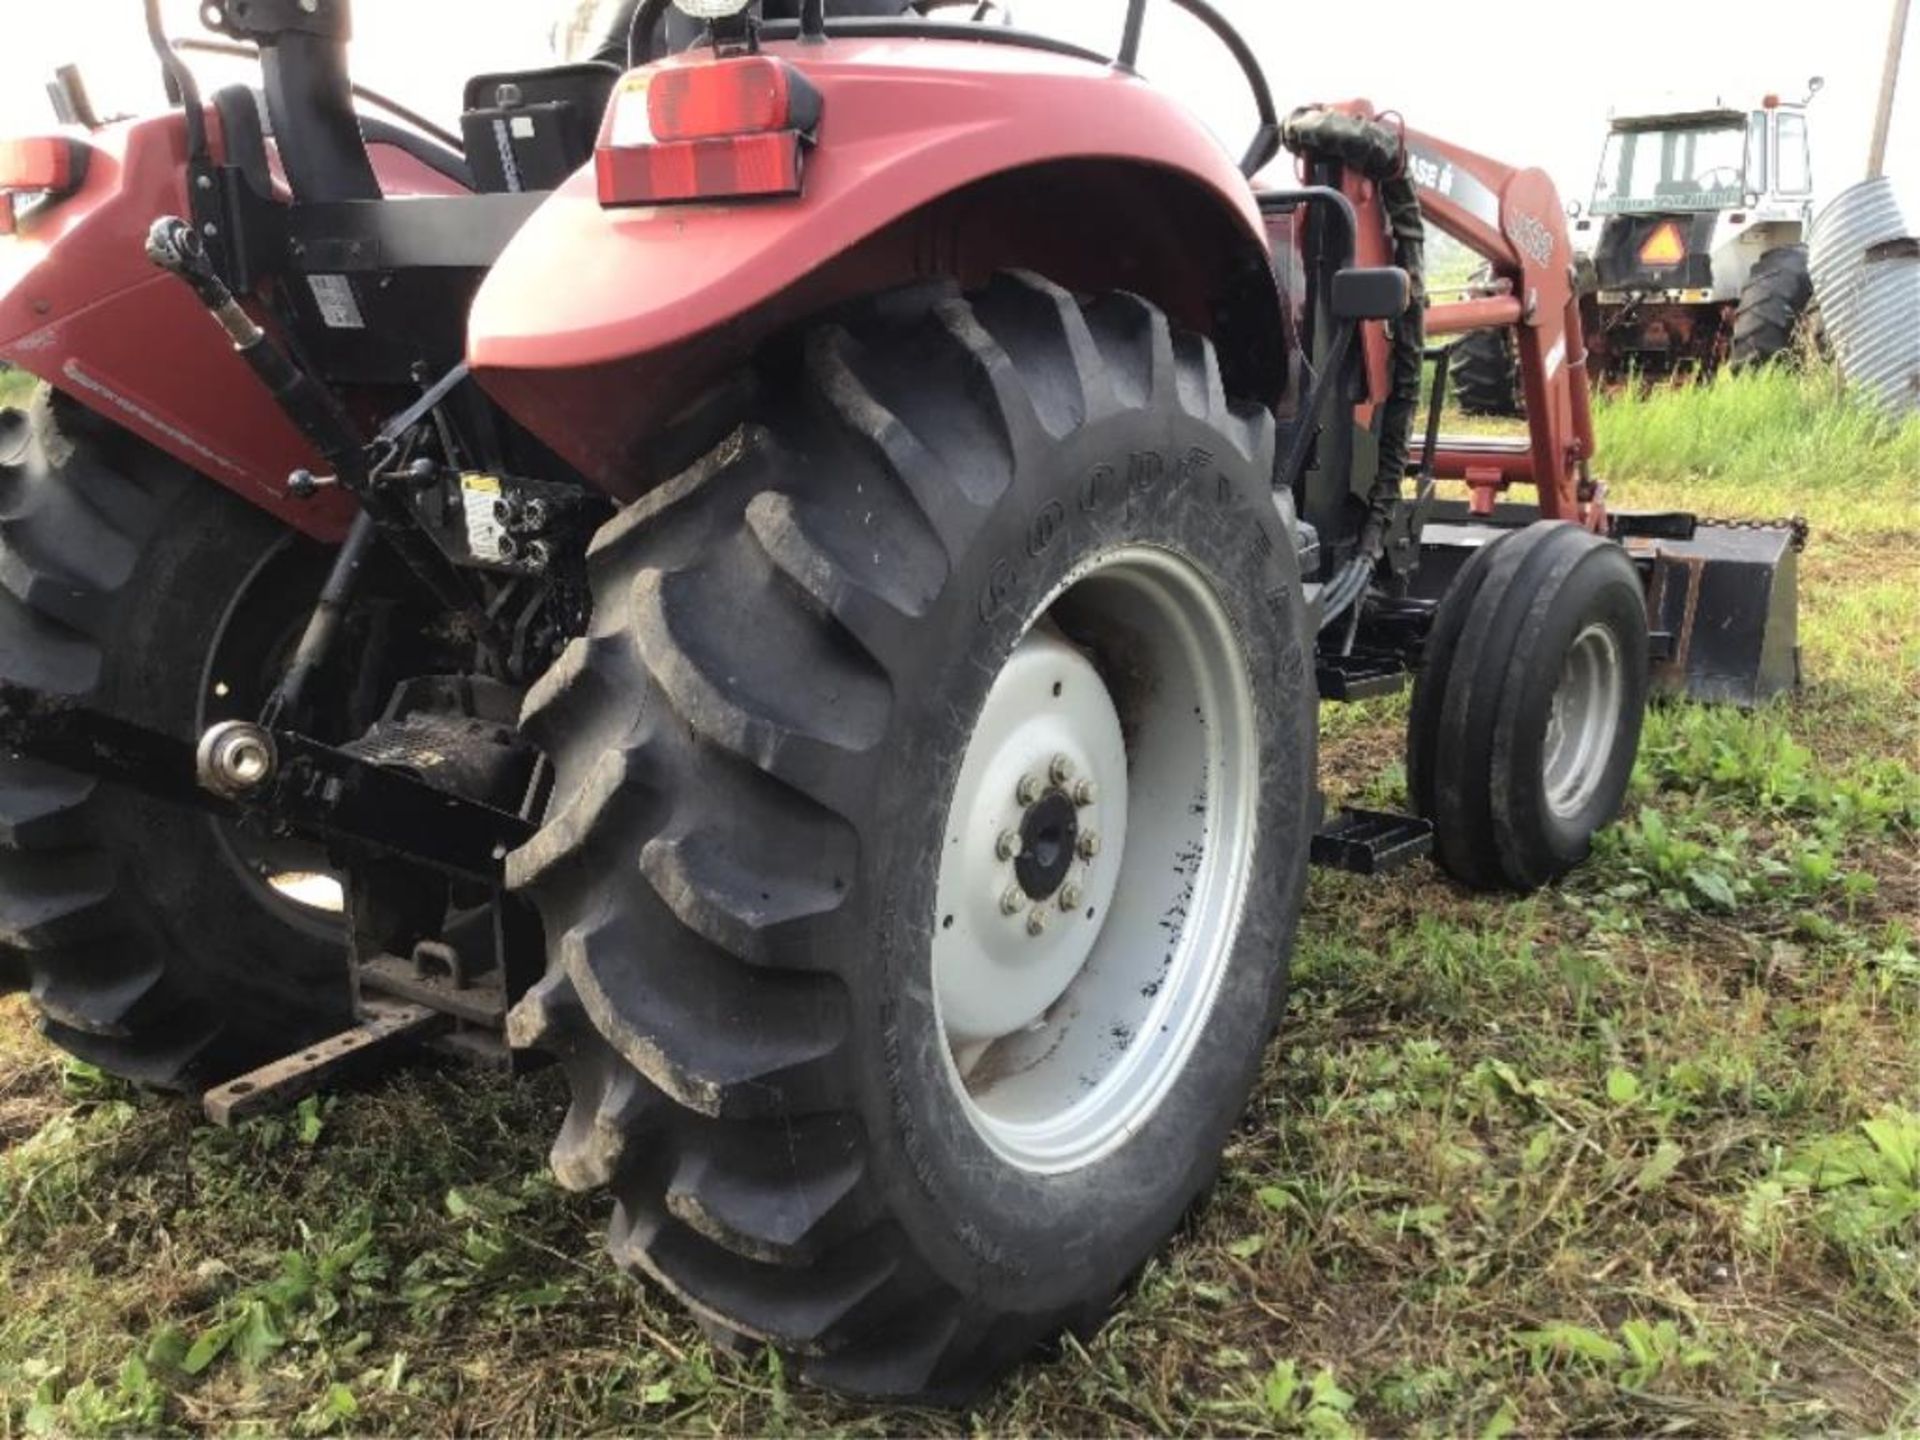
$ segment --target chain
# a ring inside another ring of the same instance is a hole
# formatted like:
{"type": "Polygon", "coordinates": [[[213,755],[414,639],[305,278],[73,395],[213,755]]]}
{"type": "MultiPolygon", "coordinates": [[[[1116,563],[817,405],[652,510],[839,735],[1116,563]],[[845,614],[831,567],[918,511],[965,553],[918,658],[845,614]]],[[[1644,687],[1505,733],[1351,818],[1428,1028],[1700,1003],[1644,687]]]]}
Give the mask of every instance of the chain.
{"type": "Polygon", "coordinates": [[[1702,516],[1697,517],[1698,524],[1735,530],[1771,532],[1784,530],[1791,533],[1793,550],[1797,553],[1805,551],[1811,533],[1809,520],[1801,514],[1781,519],[1767,520],[1746,518],[1740,519],[1726,519],[1702,516]]]}

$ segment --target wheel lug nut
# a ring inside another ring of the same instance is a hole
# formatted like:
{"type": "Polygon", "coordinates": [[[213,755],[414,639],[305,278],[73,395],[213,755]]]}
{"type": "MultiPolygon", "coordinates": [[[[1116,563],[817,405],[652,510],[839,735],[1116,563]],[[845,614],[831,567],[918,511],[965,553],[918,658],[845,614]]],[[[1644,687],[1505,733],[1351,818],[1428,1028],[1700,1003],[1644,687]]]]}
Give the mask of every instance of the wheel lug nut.
{"type": "Polygon", "coordinates": [[[1065,755],[1058,755],[1051,761],[1050,777],[1055,785],[1065,785],[1072,779],[1074,771],[1071,759],[1065,755]]]}
{"type": "Polygon", "coordinates": [[[1094,804],[1098,793],[1097,786],[1093,781],[1082,779],[1073,786],[1072,798],[1076,806],[1085,808],[1094,804]]]}
{"type": "Polygon", "coordinates": [[[1020,888],[1012,887],[1005,892],[1001,901],[1001,909],[1003,914],[1010,917],[1019,913],[1026,903],[1026,897],[1020,888]]]}
{"type": "Polygon", "coordinates": [[[1018,858],[1022,852],[1022,843],[1020,835],[1016,832],[1010,830],[1001,833],[996,843],[996,854],[1001,861],[1008,861],[1018,858]]]}
{"type": "Polygon", "coordinates": [[[1082,905],[1084,897],[1081,887],[1075,883],[1069,882],[1062,889],[1059,895],[1059,905],[1062,910],[1070,913],[1078,910],[1082,905]]]}
{"type": "Polygon", "coordinates": [[[1097,831],[1088,831],[1080,835],[1077,848],[1079,855],[1084,859],[1091,860],[1099,855],[1101,848],[1101,840],[1097,831]]]}
{"type": "Polygon", "coordinates": [[[1044,908],[1036,907],[1030,912],[1027,922],[1027,933],[1032,937],[1039,937],[1046,931],[1048,923],[1048,913],[1044,908]]]}
{"type": "Polygon", "coordinates": [[[1045,789],[1044,781],[1037,775],[1029,774],[1022,777],[1018,784],[1017,793],[1018,802],[1024,806],[1031,806],[1040,799],[1045,789]]]}

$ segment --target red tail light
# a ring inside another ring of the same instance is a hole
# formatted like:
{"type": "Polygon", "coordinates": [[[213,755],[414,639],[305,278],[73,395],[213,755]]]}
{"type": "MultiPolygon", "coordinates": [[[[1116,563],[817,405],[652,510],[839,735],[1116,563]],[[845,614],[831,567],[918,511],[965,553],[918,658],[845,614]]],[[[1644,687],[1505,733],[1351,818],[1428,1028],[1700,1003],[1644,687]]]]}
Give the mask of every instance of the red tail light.
{"type": "Polygon", "coordinates": [[[648,112],[655,138],[662,141],[705,139],[786,129],[810,130],[818,118],[818,96],[791,68],[768,57],[750,57],[711,64],[667,69],[655,74],[648,90],[648,112]],[[793,101],[798,90],[813,100],[813,116],[795,115],[793,101]]]}
{"type": "Polygon", "coordinates": [[[624,78],[609,109],[596,159],[600,199],[604,205],[652,205],[690,201],[797,195],[801,194],[805,145],[813,139],[821,116],[821,96],[796,69],[769,56],[750,56],[711,62],[685,63],[632,72],[624,78]]]}
{"type": "Polygon", "coordinates": [[[62,137],[0,140],[0,234],[11,234],[15,227],[15,196],[68,195],[84,181],[88,150],[82,143],[62,137]]]}
{"type": "Polygon", "coordinates": [[[802,193],[802,138],[792,131],[672,143],[622,150],[602,149],[596,156],[600,194],[605,205],[649,205],[722,198],[789,196],[802,193]]]}

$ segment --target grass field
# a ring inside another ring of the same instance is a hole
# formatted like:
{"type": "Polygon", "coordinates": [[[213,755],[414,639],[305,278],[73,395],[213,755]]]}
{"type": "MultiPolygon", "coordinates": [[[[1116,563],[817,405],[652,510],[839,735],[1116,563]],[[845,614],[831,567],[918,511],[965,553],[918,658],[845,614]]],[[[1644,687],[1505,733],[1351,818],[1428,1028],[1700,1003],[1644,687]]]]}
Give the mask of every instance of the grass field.
{"type": "MultiPolygon", "coordinates": [[[[520,1088],[475,1073],[419,1071],[229,1133],[202,1127],[186,1102],[138,1094],[60,1059],[36,1041],[20,1000],[0,1012],[0,1435],[171,1430],[532,1434],[581,1431],[1393,1434],[1911,1432],[1920,1424],[1920,772],[1920,424],[1894,434],[1839,406],[1826,380],[1773,376],[1604,403],[1598,416],[1616,503],[1811,519],[1803,579],[1807,690],[1793,702],[1750,714],[1675,706],[1653,716],[1629,814],[1590,867],[1557,891],[1517,904],[1467,897],[1424,867],[1386,883],[1315,877],[1287,1021],[1215,1191],[1096,1339],[1028,1366],[970,1416],[862,1409],[789,1386],[773,1358],[718,1354],[661,1294],[612,1274],[599,1252],[600,1205],[560,1192],[543,1167],[562,1096],[552,1075],[520,1088]]],[[[1390,804],[1400,796],[1400,701],[1328,713],[1325,763],[1331,788],[1390,804]]]]}

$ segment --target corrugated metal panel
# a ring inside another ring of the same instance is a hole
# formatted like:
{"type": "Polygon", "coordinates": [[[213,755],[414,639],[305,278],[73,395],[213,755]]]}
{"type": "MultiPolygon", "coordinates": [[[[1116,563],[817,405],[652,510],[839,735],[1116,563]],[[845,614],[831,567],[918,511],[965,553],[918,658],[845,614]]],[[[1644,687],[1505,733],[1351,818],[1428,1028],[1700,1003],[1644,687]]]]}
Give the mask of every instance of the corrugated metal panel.
{"type": "Polygon", "coordinates": [[[1810,265],[1823,326],[1845,376],[1893,417],[1920,414],[1920,218],[1904,206],[1891,180],[1883,177],[1854,186],[1837,197],[1817,219],[1810,245],[1810,265]]]}

